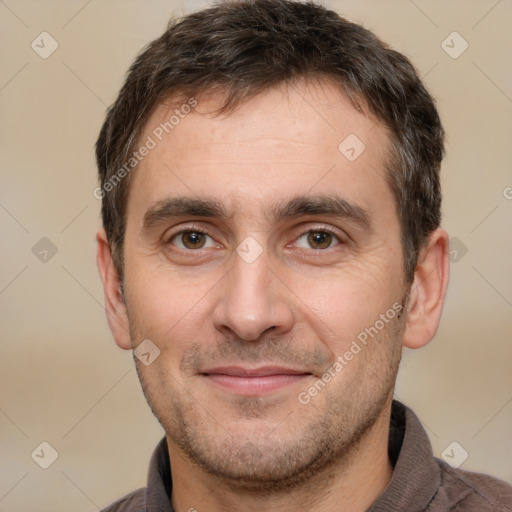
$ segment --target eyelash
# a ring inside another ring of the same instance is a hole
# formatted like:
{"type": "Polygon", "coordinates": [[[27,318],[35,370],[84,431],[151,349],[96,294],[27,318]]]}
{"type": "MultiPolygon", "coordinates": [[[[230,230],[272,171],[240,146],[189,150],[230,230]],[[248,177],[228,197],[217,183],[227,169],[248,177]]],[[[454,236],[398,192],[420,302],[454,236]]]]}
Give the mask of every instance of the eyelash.
{"type": "MultiPolygon", "coordinates": [[[[171,235],[167,239],[166,244],[171,245],[173,240],[183,234],[192,232],[197,233],[204,234],[209,236],[213,239],[212,233],[208,230],[202,227],[200,228],[194,225],[190,225],[171,235]]],[[[201,249],[191,250],[185,250],[180,248],[176,248],[179,250],[186,253],[192,253],[201,251],[201,249]]]]}
{"type": "MultiPolygon", "coordinates": [[[[327,226],[321,226],[323,227],[312,228],[300,233],[295,239],[294,243],[305,235],[309,233],[327,233],[331,235],[338,241],[339,245],[343,244],[344,242],[341,236],[333,229],[327,226]]],[[[311,249],[298,248],[299,250],[304,251],[326,252],[333,249],[337,246],[335,246],[330,248],[324,249],[315,249],[309,248],[311,249]]]]}
{"type": "MultiPolygon", "coordinates": [[[[207,228],[190,225],[171,235],[167,239],[166,244],[172,245],[173,240],[183,234],[193,232],[207,235],[211,238],[214,239],[212,234],[207,228]]],[[[312,232],[327,233],[331,235],[338,241],[340,245],[344,243],[344,241],[340,235],[333,229],[327,226],[320,226],[303,231],[296,236],[293,243],[295,243],[305,235],[312,232]]],[[[334,248],[322,249],[306,249],[299,247],[298,249],[302,251],[313,251],[324,252],[334,248]]],[[[201,251],[201,249],[195,249],[185,250],[180,248],[176,248],[185,253],[192,253],[201,251]]]]}

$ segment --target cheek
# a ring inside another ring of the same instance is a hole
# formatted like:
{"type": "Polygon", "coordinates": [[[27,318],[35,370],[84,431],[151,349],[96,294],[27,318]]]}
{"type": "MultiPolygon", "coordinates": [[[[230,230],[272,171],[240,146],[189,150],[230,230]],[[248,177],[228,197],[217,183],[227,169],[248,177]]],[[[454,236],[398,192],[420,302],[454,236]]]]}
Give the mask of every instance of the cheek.
{"type": "Polygon", "coordinates": [[[353,265],[341,272],[315,279],[302,276],[291,288],[299,299],[296,303],[300,311],[299,315],[306,324],[313,328],[317,335],[331,351],[336,354],[343,353],[354,339],[367,328],[372,326],[396,304],[402,299],[402,289],[398,279],[391,279],[392,273],[386,274],[381,267],[372,272],[372,267],[368,265],[353,265]]]}
{"type": "Polygon", "coordinates": [[[137,337],[136,342],[147,338],[157,345],[167,365],[177,368],[182,354],[192,345],[206,338],[204,330],[210,325],[207,321],[211,316],[211,300],[210,295],[218,278],[205,274],[194,278],[186,277],[179,271],[173,271],[161,264],[149,265],[143,256],[126,264],[126,293],[128,313],[133,335],[137,337]]]}

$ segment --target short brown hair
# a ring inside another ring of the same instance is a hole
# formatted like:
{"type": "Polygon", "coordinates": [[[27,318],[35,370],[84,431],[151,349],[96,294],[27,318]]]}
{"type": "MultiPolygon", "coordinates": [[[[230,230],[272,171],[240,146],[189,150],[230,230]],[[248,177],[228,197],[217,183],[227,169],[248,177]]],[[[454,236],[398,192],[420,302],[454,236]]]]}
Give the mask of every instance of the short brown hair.
{"type": "Polygon", "coordinates": [[[444,155],[444,133],[434,102],[409,60],[382,42],[370,31],[311,1],[303,2],[284,0],[234,0],[191,14],[180,20],[171,20],[165,33],[146,47],[133,64],[117,99],[108,112],[96,145],[96,154],[102,193],[102,217],[116,267],[122,277],[126,205],[130,180],[129,174],[113,182],[116,174],[131,156],[152,110],[164,99],[193,97],[208,91],[221,91],[226,99],[218,113],[229,112],[242,102],[269,88],[302,80],[329,80],[338,85],[357,109],[373,116],[387,128],[391,136],[391,153],[387,166],[387,179],[395,197],[400,222],[406,281],[412,282],[420,248],[440,223],[441,192],[439,178],[440,163],[444,155]]]}

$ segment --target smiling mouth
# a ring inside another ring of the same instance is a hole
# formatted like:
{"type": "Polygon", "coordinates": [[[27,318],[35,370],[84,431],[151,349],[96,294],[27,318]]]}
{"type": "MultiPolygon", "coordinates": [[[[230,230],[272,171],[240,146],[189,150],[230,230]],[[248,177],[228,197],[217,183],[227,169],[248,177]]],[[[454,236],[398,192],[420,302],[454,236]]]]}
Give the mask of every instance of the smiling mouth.
{"type": "Polygon", "coordinates": [[[301,382],[312,375],[311,373],[293,369],[281,367],[262,367],[253,369],[231,366],[229,367],[219,367],[208,370],[200,374],[204,377],[213,385],[231,393],[248,396],[256,396],[266,394],[283,388],[295,383],[301,382]]]}

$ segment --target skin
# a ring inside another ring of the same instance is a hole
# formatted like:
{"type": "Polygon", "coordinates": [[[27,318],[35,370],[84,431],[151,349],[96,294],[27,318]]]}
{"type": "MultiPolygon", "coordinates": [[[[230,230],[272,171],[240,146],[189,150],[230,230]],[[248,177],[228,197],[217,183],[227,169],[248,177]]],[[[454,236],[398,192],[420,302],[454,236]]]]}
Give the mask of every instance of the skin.
{"type": "MultiPolygon", "coordinates": [[[[383,176],[389,140],[385,127],[356,110],[335,87],[325,82],[273,88],[247,101],[225,117],[208,114],[221,104],[219,96],[200,96],[197,107],[145,157],[133,175],[128,202],[124,252],[124,301],[105,231],[98,231],[98,267],[104,284],[107,316],[117,345],[130,350],[147,338],[159,348],[160,355],[149,367],[136,360],[141,383],[150,406],[166,431],[173,479],[172,505],[179,512],[194,508],[199,511],[252,510],[365,511],[380,494],[391,479],[392,469],[387,453],[390,408],[402,347],[417,348],[426,344],[436,333],[448,281],[448,233],[437,228],[420,252],[414,282],[405,284],[399,221],[394,198],[383,176]],[[209,369],[232,365],[252,369],[270,365],[290,367],[303,373],[273,390],[261,390],[251,380],[247,391],[221,385],[209,369]],[[308,212],[284,219],[272,219],[269,208],[297,196],[320,198],[336,195],[365,212],[367,225],[350,217],[308,212]],[[298,400],[299,393],[309,391],[361,333],[408,296],[404,311],[387,322],[306,405],[298,400]],[[183,197],[216,199],[226,209],[226,218],[194,215],[170,216],[155,212],[168,199],[183,197]],[[337,147],[351,133],[365,143],[366,150],[351,163],[337,147]],[[262,253],[250,264],[236,250],[239,246],[251,252],[256,245],[246,237],[256,240],[262,253]]],[[[141,141],[172,114],[174,105],[161,104],[154,110],[141,141]]]]}

